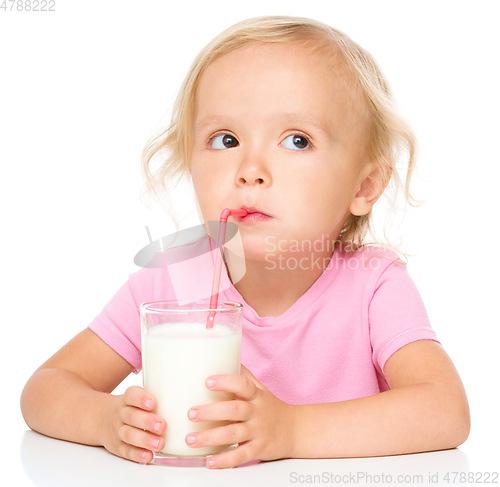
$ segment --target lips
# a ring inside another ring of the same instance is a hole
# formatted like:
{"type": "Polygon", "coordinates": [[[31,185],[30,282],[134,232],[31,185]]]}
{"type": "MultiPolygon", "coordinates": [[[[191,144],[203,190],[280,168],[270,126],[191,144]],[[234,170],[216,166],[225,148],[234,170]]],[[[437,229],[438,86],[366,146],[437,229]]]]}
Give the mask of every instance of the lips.
{"type": "Polygon", "coordinates": [[[269,215],[264,213],[257,208],[253,207],[242,206],[241,209],[247,211],[248,213],[245,217],[239,216],[235,216],[235,221],[239,223],[256,223],[260,222],[269,221],[273,219],[273,217],[269,215]]]}
{"type": "MultiPolygon", "coordinates": [[[[254,207],[249,207],[243,206],[240,208],[245,210],[250,214],[256,213],[267,217],[271,217],[270,216],[259,209],[254,207]]],[[[245,218],[249,216],[248,214],[246,217],[243,217],[241,218],[245,218]]]]}

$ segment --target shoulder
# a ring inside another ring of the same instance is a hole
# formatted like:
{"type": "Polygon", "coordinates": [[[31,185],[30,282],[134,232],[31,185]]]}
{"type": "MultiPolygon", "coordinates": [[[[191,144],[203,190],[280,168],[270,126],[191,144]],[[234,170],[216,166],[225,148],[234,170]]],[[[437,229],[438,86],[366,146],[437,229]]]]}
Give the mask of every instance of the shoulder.
{"type": "Polygon", "coordinates": [[[350,249],[340,249],[332,264],[334,279],[343,285],[341,287],[353,289],[362,294],[364,303],[368,304],[376,292],[389,287],[393,289],[407,288],[410,281],[406,263],[395,251],[379,246],[369,246],[353,251],[347,251],[350,249]]]}

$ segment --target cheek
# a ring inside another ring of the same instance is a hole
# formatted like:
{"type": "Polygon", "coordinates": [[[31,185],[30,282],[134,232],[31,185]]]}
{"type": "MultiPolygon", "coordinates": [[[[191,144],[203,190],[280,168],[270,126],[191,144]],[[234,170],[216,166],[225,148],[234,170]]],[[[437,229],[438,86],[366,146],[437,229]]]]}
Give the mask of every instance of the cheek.
{"type": "Polygon", "coordinates": [[[205,221],[208,219],[211,212],[209,204],[211,200],[209,190],[210,186],[207,185],[203,174],[196,168],[192,168],[192,181],[194,190],[199,207],[199,211],[201,211],[203,219],[205,221]]]}
{"type": "Polygon", "coordinates": [[[197,183],[197,187],[204,191],[208,191],[213,190],[221,186],[221,184],[227,184],[228,179],[230,176],[228,173],[228,164],[218,163],[215,162],[209,158],[200,157],[199,159],[193,159],[191,166],[191,173],[193,181],[197,183]]]}
{"type": "Polygon", "coordinates": [[[351,191],[352,181],[352,175],[350,171],[343,167],[341,163],[324,168],[321,172],[321,177],[317,180],[318,197],[322,198],[324,202],[338,207],[346,205],[348,199],[351,191]]]}
{"type": "Polygon", "coordinates": [[[228,205],[229,197],[227,191],[228,185],[227,174],[214,174],[213,168],[208,165],[194,164],[192,167],[192,177],[193,187],[202,213],[205,221],[215,221],[219,220],[221,211],[228,205]]]}
{"type": "Polygon", "coordinates": [[[206,164],[202,164],[198,162],[193,162],[191,166],[191,175],[194,187],[197,195],[199,199],[203,199],[207,198],[210,193],[210,190],[214,187],[215,181],[214,174],[206,164]]]}
{"type": "Polygon", "coordinates": [[[330,169],[320,171],[313,176],[302,177],[301,181],[301,185],[296,188],[294,208],[295,214],[295,219],[302,222],[302,226],[308,228],[312,235],[331,231],[332,228],[337,226],[344,216],[349,204],[349,182],[346,174],[341,171],[330,169]]]}

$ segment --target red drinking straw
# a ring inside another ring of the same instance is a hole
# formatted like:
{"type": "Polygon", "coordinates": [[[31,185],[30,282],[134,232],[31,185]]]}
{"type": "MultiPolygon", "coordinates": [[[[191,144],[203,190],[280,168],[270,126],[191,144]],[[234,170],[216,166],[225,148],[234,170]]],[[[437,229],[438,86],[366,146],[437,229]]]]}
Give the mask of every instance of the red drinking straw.
{"type": "MultiPolygon", "coordinates": [[[[230,209],[226,208],[221,212],[220,220],[217,244],[217,250],[215,256],[214,272],[213,279],[210,303],[210,309],[217,308],[219,290],[221,274],[222,258],[224,250],[227,220],[229,216],[245,216],[248,214],[248,210],[238,209],[230,209]]],[[[207,318],[206,329],[211,329],[214,324],[214,317],[217,311],[210,311],[207,318]]]]}

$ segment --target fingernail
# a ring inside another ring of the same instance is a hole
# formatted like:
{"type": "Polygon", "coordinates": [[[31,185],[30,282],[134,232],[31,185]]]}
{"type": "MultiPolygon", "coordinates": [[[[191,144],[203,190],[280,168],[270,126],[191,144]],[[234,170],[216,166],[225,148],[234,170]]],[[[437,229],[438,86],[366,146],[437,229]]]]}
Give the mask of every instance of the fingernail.
{"type": "Polygon", "coordinates": [[[158,448],[160,441],[160,439],[154,438],[156,439],[152,439],[151,444],[152,444],[154,448],[158,448]]]}
{"type": "Polygon", "coordinates": [[[154,425],[155,432],[156,430],[159,433],[160,432],[161,424],[160,422],[156,422],[154,425]]]}
{"type": "Polygon", "coordinates": [[[208,379],[206,383],[208,387],[212,387],[215,386],[215,380],[213,379],[208,379]]]}
{"type": "Polygon", "coordinates": [[[152,407],[153,401],[151,399],[147,399],[146,398],[145,403],[146,408],[150,409],[152,407]]]}
{"type": "Polygon", "coordinates": [[[187,437],[187,441],[190,445],[191,444],[195,443],[196,439],[196,437],[192,435],[191,435],[187,437]]]}
{"type": "Polygon", "coordinates": [[[188,415],[189,419],[195,419],[197,416],[197,411],[193,409],[191,409],[190,411],[189,409],[188,415]]]}
{"type": "Polygon", "coordinates": [[[216,460],[209,458],[211,459],[208,459],[207,463],[208,467],[214,467],[216,462],[214,461],[216,460]]]}

